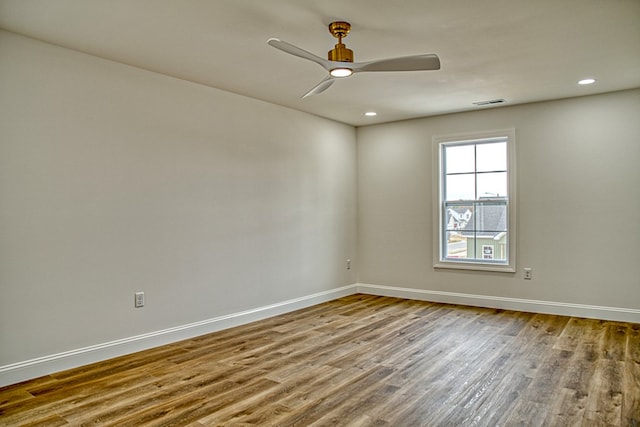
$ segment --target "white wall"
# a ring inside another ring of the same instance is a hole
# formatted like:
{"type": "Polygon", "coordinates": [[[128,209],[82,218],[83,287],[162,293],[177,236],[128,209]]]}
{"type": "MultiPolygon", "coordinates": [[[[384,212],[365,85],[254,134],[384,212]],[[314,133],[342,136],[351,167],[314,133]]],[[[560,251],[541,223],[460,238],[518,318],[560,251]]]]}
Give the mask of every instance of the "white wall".
{"type": "Polygon", "coordinates": [[[5,32],[0,32],[0,367],[24,361],[222,316],[328,291],[356,283],[355,270],[346,271],[345,260],[356,258],[356,130],[352,127],[277,106],[75,52],[5,32]],[[146,307],[135,310],[132,297],[137,290],[146,292],[146,307]]]}
{"type": "Polygon", "coordinates": [[[492,307],[500,299],[518,299],[630,309],[635,318],[640,318],[640,224],[640,89],[602,95],[471,112],[358,128],[358,171],[359,283],[426,291],[426,295],[448,293],[486,297],[486,304],[492,307]],[[517,274],[437,270],[433,268],[432,193],[432,136],[508,128],[516,128],[517,158],[517,274]],[[533,280],[523,280],[522,267],[533,267],[533,280]]]}
{"type": "Polygon", "coordinates": [[[640,89],[602,95],[457,114],[358,128],[358,173],[359,281],[364,284],[487,297],[488,305],[494,297],[533,300],[640,310],[640,157],[640,89]],[[508,128],[516,128],[518,209],[517,232],[517,274],[433,269],[432,148],[432,136],[508,128]],[[522,267],[533,267],[533,280],[523,280],[522,267]]]}

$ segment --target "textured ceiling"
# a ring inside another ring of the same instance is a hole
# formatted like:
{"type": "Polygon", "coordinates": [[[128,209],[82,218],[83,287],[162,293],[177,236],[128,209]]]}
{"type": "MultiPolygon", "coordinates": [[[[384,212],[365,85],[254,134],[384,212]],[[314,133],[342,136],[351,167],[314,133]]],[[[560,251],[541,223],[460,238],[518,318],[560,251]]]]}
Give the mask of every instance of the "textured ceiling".
{"type": "Polygon", "coordinates": [[[357,126],[488,107],[474,107],[473,102],[503,98],[510,105],[640,87],[640,0],[404,0],[395,2],[386,0],[210,0],[0,0],[0,28],[129,65],[274,103],[357,126]],[[322,94],[304,99],[299,98],[327,75],[319,65],[278,51],[265,42],[274,36],[324,57],[336,42],[326,29],[329,22],[342,19],[352,23],[352,32],[344,41],[360,61],[435,52],[443,63],[440,71],[362,73],[340,80],[322,94]],[[575,84],[582,77],[596,77],[597,83],[586,87],[575,84]],[[364,117],[365,111],[377,111],[377,117],[364,117]]]}

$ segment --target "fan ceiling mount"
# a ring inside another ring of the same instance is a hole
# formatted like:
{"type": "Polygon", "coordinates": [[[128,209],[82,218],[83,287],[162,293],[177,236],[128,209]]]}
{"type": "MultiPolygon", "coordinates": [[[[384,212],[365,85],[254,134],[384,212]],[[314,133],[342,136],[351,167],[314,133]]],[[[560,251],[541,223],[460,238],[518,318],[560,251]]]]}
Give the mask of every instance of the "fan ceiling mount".
{"type": "Polygon", "coordinates": [[[335,79],[347,77],[358,72],[389,71],[417,71],[436,70],[440,69],[440,62],[438,56],[434,54],[425,54],[362,62],[353,62],[353,51],[347,48],[342,41],[350,32],[351,26],[348,22],[338,21],[329,24],[328,29],[333,36],[338,39],[338,43],[328,53],[328,60],[277,38],[269,38],[268,44],[286,53],[312,61],[318,64],[328,71],[329,75],[304,95],[303,98],[323,92],[332,85],[335,79]]]}

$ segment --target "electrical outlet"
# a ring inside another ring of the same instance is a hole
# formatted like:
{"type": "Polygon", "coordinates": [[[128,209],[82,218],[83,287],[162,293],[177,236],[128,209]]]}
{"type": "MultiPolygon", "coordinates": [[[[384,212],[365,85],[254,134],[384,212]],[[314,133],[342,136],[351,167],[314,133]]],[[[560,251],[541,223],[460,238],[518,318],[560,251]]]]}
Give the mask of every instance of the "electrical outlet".
{"type": "Polygon", "coordinates": [[[138,308],[143,307],[145,302],[144,299],[144,292],[136,292],[135,295],[135,307],[138,308]]]}
{"type": "Polygon", "coordinates": [[[532,268],[524,268],[524,279],[529,280],[533,279],[532,278],[532,268]]]}
{"type": "Polygon", "coordinates": [[[351,269],[351,259],[347,259],[346,262],[346,269],[349,270],[351,269]]]}

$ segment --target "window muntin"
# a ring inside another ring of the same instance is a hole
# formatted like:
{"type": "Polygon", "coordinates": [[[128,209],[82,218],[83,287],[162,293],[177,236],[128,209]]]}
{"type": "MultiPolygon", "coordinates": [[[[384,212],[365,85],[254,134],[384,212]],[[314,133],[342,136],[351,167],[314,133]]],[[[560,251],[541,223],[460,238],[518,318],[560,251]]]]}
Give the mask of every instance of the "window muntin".
{"type": "Polygon", "coordinates": [[[437,233],[438,245],[435,249],[434,266],[443,267],[506,271],[515,271],[515,220],[514,131],[509,130],[458,138],[452,137],[434,138],[434,146],[437,150],[438,166],[436,181],[438,182],[437,225],[434,229],[437,233]]]}

